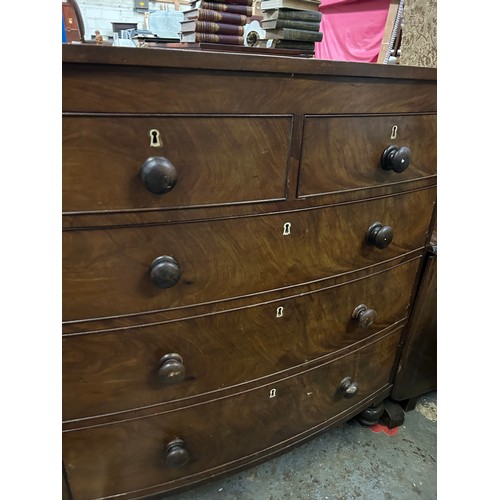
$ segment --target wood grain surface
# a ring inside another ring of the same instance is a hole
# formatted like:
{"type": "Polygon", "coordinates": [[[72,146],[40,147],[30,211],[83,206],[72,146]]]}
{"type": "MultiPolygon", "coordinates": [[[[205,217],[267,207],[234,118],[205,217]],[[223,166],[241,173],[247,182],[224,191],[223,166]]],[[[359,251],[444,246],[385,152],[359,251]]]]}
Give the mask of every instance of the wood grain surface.
{"type": "Polygon", "coordinates": [[[231,203],[286,198],[286,177],[291,137],[292,117],[257,117],[239,116],[225,117],[183,116],[172,117],[66,116],[63,120],[63,164],[62,187],[64,212],[91,212],[231,203]],[[149,192],[142,183],[140,176],[141,167],[147,158],[155,156],[167,158],[175,167],[178,177],[176,185],[170,192],[160,195],[149,192]],[[161,147],[151,147],[150,130],[157,130],[160,135],[161,147]]]}
{"type": "Polygon", "coordinates": [[[292,114],[436,112],[437,104],[435,82],[352,78],[304,75],[260,74],[248,72],[208,71],[192,69],[188,71],[180,69],[145,67],[139,72],[134,67],[86,65],[83,72],[81,66],[68,64],[63,67],[62,99],[64,112],[157,113],[173,113],[292,114]],[[147,92],[137,92],[145,82],[147,80],[147,92]]]}
{"type": "Polygon", "coordinates": [[[400,334],[398,330],[383,339],[332,363],[327,363],[297,376],[288,378],[225,398],[171,412],[162,413],[112,424],[65,432],[63,436],[63,455],[74,500],[85,500],[135,492],[127,497],[139,496],[139,491],[160,485],[165,490],[196,479],[215,475],[229,465],[233,467],[276,448],[288,446],[304,433],[326,425],[336,417],[390,383],[389,379],[400,334]],[[168,469],[163,460],[163,451],[166,444],[176,438],[183,438],[190,458],[186,465],[177,469],[168,469]],[[340,381],[349,376],[359,384],[359,389],[352,399],[346,399],[339,391],[340,381]]]}
{"type": "Polygon", "coordinates": [[[139,74],[149,67],[194,69],[239,71],[265,73],[271,71],[281,74],[302,74],[311,75],[346,76],[360,78],[374,78],[420,80],[436,81],[437,73],[435,69],[352,62],[306,59],[258,54],[254,55],[248,54],[221,53],[216,51],[204,51],[196,49],[178,49],[156,50],[119,47],[97,47],[91,44],[85,45],[62,45],[62,60],[65,65],[76,64],[81,65],[83,72],[88,65],[98,64],[100,65],[129,66],[134,68],[139,74]]]}
{"type": "Polygon", "coordinates": [[[394,381],[392,396],[396,401],[402,401],[417,397],[428,392],[436,390],[437,386],[437,275],[437,255],[428,254],[426,258],[424,271],[419,286],[413,309],[405,333],[405,341],[399,362],[398,371],[394,381]]]}
{"type": "Polygon", "coordinates": [[[418,259],[369,277],[317,292],[268,304],[192,319],[136,328],[117,332],[91,334],[63,339],[63,416],[65,420],[127,410],[144,406],[182,399],[235,386],[324,358],[370,337],[405,318],[419,263],[418,259]],[[158,376],[159,360],[165,354],[173,352],[181,354],[186,370],[185,380],[173,385],[164,385],[158,376]],[[350,315],[360,303],[376,311],[377,317],[373,325],[365,329],[350,315]],[[280,306],[282,316],[278,316],[280,306]]]}
{"type": "Polygon", "coordinates": [[[72,500],[115,498],[132,499],[171,492],[248,467],[283,452],[390,395],[409,310],[436,200],[436,70],[180,49],[137,49],[65,44],[62,51],[63,227],[62,242],[63,342],[63,464],[72,500]],[[143,161],[157,155],[175,164],[176,187],[162,196],[147,192],[139,175],[143,161]],[[401,174],[379,171],[378,162],[383,149],[391,143],[412,149],[412,165],[401,174]],[[382,250],[366,242],[366,231],[375,221],[394,229],[392,244],[382,250]],[[166,467],[165,446],[182,437],[189,461],[178,469],[166,467]],[[171,269],[172,288],[155,287],[150,275],[150,264],[159,256],[171,269]],[[164,385],[158,374],[161,357],[174,353],[176,384],[164,385]],[[351,313],[361,303],[376,311],[375,323],[363,329],[351,313]],[[347,400],[338,388],[347,376],[359,389],[347,400]],[[154,128],[161,134],[161,147],[151,147],[150,134],[154,128]],[[387,138],[394,125],[398,125],[397,139],[387,138]]]}
{"type": "Polygon", "coordinates": [[[437,174],[437,153],[436,136],[437,132],[436,115],[392,115],[390,116],[341,116],[336,117],[326,116],[316,117],[306,116],[304,123],[303,145],[299,177],[298,195],[303,196],[366,188],[403,182],[437,174]],[[410,148],[412,156],[410,166],[401,173],[383,170],[380,164],[380,158],[386,147],[393,144],[410,148]],[[396,138],[391,138],[393,126],[397,126],[396,138]]]}
{"type": "Polygon", "coordinates": [[[371,265],[406,253],[424,245],[435,197],[435,189],[427,189],[402,195],[333,207],[256,217],[174,225],[64,232],[62,257],[63,275],[63,321],[128,314],[187,306],[261,292],[325,278],[371,265]],[[174,287],[166,289],[155,287],[149,275],[150,263],[160,255],[171,255],[180,265],[181,279],[174,287]],[[394,240],[383,251],[365,242],[367,228],[377,221],[394,228],[394,240]],[[283,235],[285,223],[292,224],[289,236],[283,235]]]}

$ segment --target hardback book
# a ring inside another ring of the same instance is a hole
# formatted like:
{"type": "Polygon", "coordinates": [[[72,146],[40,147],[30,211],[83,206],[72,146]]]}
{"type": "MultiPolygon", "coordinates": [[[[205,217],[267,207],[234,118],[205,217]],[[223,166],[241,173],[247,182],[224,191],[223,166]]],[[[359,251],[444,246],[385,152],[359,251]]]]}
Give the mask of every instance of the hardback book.
{"type": "Polygon", "coordinates": [[[181,21],[181,33],[195,32],[204,33],[217,33],[223,35],[231,35],[244,36],[244,26],[240,25],[203,21],[193,20],[191,21],[181,21]]]}
{"type": "MultiPolygon", "coordinates": [[[[253,3],[253,0],[218,0],[217,3],[222,3],[230,5],[240,5],[249,6],[251,7],[253,3]]],[[[196,2],[198,0],[193,0],[193,2],[196,2]]]]}
{"type": "Polygon", "coordinates": [[[217,11],[232,13],[237,14],[244,15],[248,17],[252,16],[252,5],[245,5],[233,4],[218,2],[211,2],[204,0],[196,0],[193,2],[191,2],[191,9],[201,9],[217,11]]]}
{"type": "Polygon", "coordinates": [[[264,48],[271,49],[275,48],[278,49],[289,49],[298,50],[306,52],[314,53],[315,49],[315,42],[306,42],[294,41],[278,39],[261,39],[257,41],[256,46],[260,48],[264,48]]]}
{"type": "Polygon", "coordinates": [[[215,33],[192,32],[190,33],[181,33],[181,37],[180,42],[197,43],[216,43],[236,45],[244,45],[244,36],[226,35],[215,33]]]}
{"type": "Polygon", "coordinates": [[[266,38],[275,39],[282,39],[298,41],[320,42],[323,38],[323,33],[319,32],[304,30],[289,28],[282,28],[280,29],[276,29],[266,30],[266,38]]]}
{"type": "Polygon", "coordinates": [[[281,19],[277,19],[273,20],[267,20],[261,21],[261,27],[265,30],[271,29],[288,28],[299,29],[313,31],[320,31],[320,22],[314,22],[293,20],[281,19]]]}
{"type": "Polygon", "coordinates": [[[313,11],[317,11],[320,4],[320,0],[262,0],[261,5],[261,10],[264,11],[272,9],[278,9],[287,8],[291,9],[313,11]]]}
{"type": "Polygon", "coordinates": [[[208,9],[204,9],[198,8],[199,9],[194,9],[183,12],[185,21],[192,20],[206,21],[213,22],[220,22],[229,24],[240,25],[246,25],[248,19],[246,15],[232,13],[213,10],[208,9]]]}
{"type": "Polygon", "coordinates": [[[264,21],[269,20],[292,20],[312,22],[320,22],[322,17],[322,13],[318,11],[301,10],[278,8],[280,9],[275,9],[267,10],[262,13],[263,19],[264,21]]]}

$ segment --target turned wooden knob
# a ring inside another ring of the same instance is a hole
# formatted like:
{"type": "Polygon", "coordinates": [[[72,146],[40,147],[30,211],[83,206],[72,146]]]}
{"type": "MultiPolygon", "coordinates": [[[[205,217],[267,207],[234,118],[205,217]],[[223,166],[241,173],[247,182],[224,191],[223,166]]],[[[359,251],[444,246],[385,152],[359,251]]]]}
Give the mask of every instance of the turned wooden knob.
{"type": "Polygon", "coordinates": [[[366,241],[380,249],[384,249],[392,242],[393,236],[393,228],[390,226],[384,226],[381,222],[376,222],[368,228],[366,235],[366,241]]]}
{"type": "Polygon", "coordinates": [[[345,377],[341,382],[339,387],[339,391],[343,394],[344,398],[348,399],[353,397],[356,393],[358,389],[358,383],[353,381],[350,377],[345,377]]]}
{"type": "Polygon", "coordinates": [[[377,316],[376,311],[368,308],[365,304],[359,304],[354,310],[352,314],[352,318],[358,320],[361,327],[366,328],[370,327],[374,322],[377,316]]]}
{"type": "Polygon", "coordinates": [[[152,281],[157,287],[166,289],[174,286],[180,280],[180,267],[176,260],[172,257],[163,255],[154,259],[150,266],[150,276],[152,281]]]}
{"type": "Polygon", "coordinates": [[[158,374],[162,382],[169,385],[177,383],[183,381],[185,377],[185,367],[183,364],[183,358],[179,354],[175,353],[170,353],[163,356],[160,361],[160,366],[158,370],[158,374]]]}
{"type": "Polygon", "coordinates": [[[177,438],[167,444],[165,448],[165,463],[168,467],[173,468],[178,468],[184,466],[189,460],[189,454],[185,447],[185,444],[183,440],[179,438],[177,438]]]}
{"type": "Polygon", "coordinates": [[[382,154],[380,162],[381,166],[384,170],[391,170],[397,173],[400,173],[407,169],[411,162],[411,150],[406,147],[399,147],[395,145],[389,145],[382,154]]]}
{"type": "Polygon", "coordinates": [[[177,180],[177,173],[173,164],[167,159],[163,157],[149,157],[143,164],[140,171],[141,179],[147,190],[155,194],[164,194],[170,191],[175,187],[177,180]]]}

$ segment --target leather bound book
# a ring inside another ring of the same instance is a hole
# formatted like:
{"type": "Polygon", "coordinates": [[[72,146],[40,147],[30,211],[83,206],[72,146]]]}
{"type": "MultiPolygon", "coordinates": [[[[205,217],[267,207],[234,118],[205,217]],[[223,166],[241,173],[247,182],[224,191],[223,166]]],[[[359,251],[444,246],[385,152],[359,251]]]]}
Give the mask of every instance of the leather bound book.
{"type": "Polygon", "coordinates": [[[289,28],[283,28],[281,29],[276,29],[266,30],[266,38],[275,39],[282,39],[300,41],[320,42],[323,38],[323,32],[318,32],[289,28]]]}
{"type": "Polygon", "coordinates": [[[322,13],[318,11],[304,10],[298,10],[282,8],[277,9],[267,10],[262,12],[263,19],[264,21],[271,20],[292,20],[312,22],[320,22],[322,17],[322,13]]]}
{"type": "Polygon", "coordinates": [[[315,49],[315,42],[298,41],[290,40],[276,39],[272,41],[272,48],[285,49],[302,50],[300,51],[310,52],[314,53],[315,49]]]}
{"type": "Polygon", "coordinates": [[[320,4],[320,0],[262,0],[261,5],[261,10],[264,11],[274,9],[278,9],[287,8],[291,9],[313,11],[317,11],[320,4]]]}
{"type": "Polygon", "coordinates": [[[228,4],[219,2],[210,2],[203,0],[197,0],[191,3],[191,9],[201,9],[225,12],[243,15],[248,17],[252,16],[252,7],[247,5],[228,4]]]}
{"type": "Polygon", "coordinates": [[[217,33],[223,35],[230,35],[243,36],[244,32],[244,26],[240,25],[204,21],[192,20],[190,21],[181,21],[181,33],[195,32],[202,33],[217,33]]]}
{"type": "Polygon", "coordinates": [[[184,21],[193,20],[215,22],[219,22],[227,24],[238,25],[244,26],[247,22],[248,17],[244,15],[207,9],[203,9],[199,8],[186,11],[184,11],[184,21]]]}
{"type": "Polygon", "coordinates": [[[244,36],[227,35],[216,33],[190,32],[192,33],[181,33],[181,42],[194,43],[216,43],[236,45],[244,45],[244,36]]]}
{"type": "Polygon", "coordinates": [[[253,4],[253,0],[219,0],[222,2],[220,3],[234,4],[241,5],[252,6],[253,4]]]}
{"type": "Polygon", "coordinates": [[[320,22],[313,22],[292,20],[280,19],[275,20],[266,20],[261,22],[261,27],[266,30],[272,29],[289,28],[320,32],[320,22]]]}

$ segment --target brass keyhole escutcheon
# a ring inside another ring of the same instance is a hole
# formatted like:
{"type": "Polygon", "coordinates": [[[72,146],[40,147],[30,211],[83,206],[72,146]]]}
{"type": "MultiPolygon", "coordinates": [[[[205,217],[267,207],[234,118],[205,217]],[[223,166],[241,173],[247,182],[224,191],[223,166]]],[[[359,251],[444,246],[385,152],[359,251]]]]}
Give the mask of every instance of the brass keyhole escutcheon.
{"type": "Polygon", "coordinates": [[[160,133],[157,129],[152,129],[149,131],[150,139],[150,147],[161,147],[162,143],[160,133]]]}

